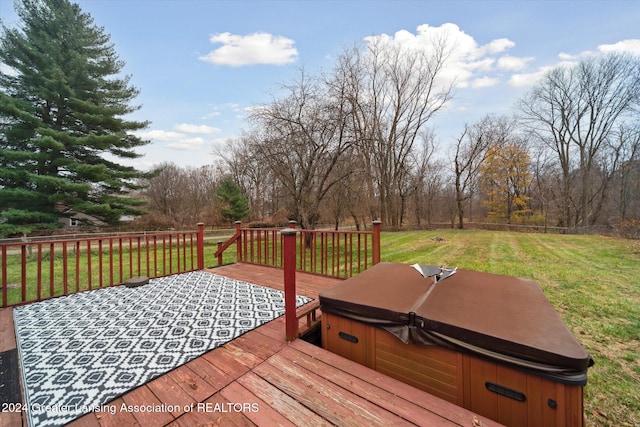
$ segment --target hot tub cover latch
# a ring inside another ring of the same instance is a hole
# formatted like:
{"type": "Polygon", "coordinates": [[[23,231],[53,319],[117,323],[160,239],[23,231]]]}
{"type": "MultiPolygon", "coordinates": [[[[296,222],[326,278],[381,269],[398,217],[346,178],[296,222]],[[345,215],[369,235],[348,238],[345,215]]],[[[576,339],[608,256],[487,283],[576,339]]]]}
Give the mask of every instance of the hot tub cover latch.
{"type": "Polygon", "coordinates": [[[407,313],[409,314],[408,326],[423,328],[424,326],[424,320],[420,318],[416,318],[416,313],[412,311],[412,312],[407,313]]]}

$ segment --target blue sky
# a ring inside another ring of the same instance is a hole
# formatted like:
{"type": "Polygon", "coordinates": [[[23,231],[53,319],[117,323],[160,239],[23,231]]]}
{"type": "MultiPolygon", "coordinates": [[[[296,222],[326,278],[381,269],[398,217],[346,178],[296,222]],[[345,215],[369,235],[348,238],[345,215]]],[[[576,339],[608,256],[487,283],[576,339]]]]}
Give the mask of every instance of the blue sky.
{"type": "MultiPolygon", "coordinates": [[[[142,170],[170,160],[180,166],[201,166],[215,162],[214,147],[222,147],[226,139],[236,137],[246,124],[244,118],[248,109],[267,102],[277,93],[279,84],[291,82],[302,66],[311,74],[331,69],[341,51],[370,37],[389,37],[409,43],[419,43],[423,36],[445,33],[456,42],[456,54],[446,73],[458,82],[452,102],[433,121],[437,140],[443,146],[450,144],[465,126],[489,113],[509,114],[515,102],[533,85],[544,70],[562,63],[607,50],[625,50],[640,55],[640,1],[560,1],[438,1],[328,0],[324,1],[106,0],[77,0],[78,4],[109,34],[133,84],[142,91],[136,101],[143,106],[133,117],[153,122],[141,136],[153,142],[139,151],[145,156],[131,163],[142,170]]],[[[12,0],[0,0],[0,15],[5,25],[16,26],[12,0]]]]}

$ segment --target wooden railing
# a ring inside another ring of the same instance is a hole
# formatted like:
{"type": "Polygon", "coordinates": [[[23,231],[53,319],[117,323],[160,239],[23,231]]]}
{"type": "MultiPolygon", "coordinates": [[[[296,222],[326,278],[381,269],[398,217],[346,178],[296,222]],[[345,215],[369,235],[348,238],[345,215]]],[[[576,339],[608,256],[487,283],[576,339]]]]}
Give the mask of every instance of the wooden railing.
{"type": "MultiPolygon", "coordinates": [[[[0,263],[1,307],[14,306],[78,292],[121,284],[131,277],[144,276],[151,278],[204,269],[204,224],[199,223],[196,231],[187,231],[60,239],[41,241],[25,239],[19,242],[0,243],[0,263]]],[[[380,222],[375,221],[371,231],[296,230],[294,221],[286,230],[275,229],[243,228],[238,222],[233,236],[225,242],[218,242],[217,261],[221,266],[223,252],[236,243],[236,261],[284,268],[286,338],[290,341],[297,337],[299,319],[307,316],[307,326],[316,321],[315,314],[317,303],[298,313],[295,306],[295,280],[296,270],[334,277],[346,278],[358,273],[380,261],[380,222]]]]}
{"type": "Polygon", "coordinates": [[[196,231],[168,232],[86,238],[74,238],[45,241],[25,240],[20,242],[4,243],[0,244],[0,277],[2,307],[22,304],[91,289],[102,288],[124,283],[128,279],[135,276],[160,277],[177,273],[204,269],[204,225],[199,223],[196,231]]]}
{"type": "MultiPolygon", "coordinates": [[[[347,278],[366,269],[380,261],[380,222],[374,221],[371,231],[300,230],[296,230],[296,270],[332,277],[347,278]]],[[[225,242],[219,242],[216,254],[218,265],[222,265],[222,254],[235,243],[236,259],[240,262],[283,268],[284,264],[284,253],[283,236],[281,229],[271,228],[242,228],[241,223],[236,221],[236,230],[234,235],[225,242]]],[[[295,230],[295,221],[290,221],[289,228],[295,230]]]]}

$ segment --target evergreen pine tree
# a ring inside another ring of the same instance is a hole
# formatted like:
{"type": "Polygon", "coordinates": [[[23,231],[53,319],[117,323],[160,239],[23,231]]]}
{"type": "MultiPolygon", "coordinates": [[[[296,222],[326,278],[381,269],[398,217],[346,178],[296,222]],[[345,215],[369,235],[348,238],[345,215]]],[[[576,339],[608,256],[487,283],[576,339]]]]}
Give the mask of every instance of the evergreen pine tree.
{"type": "Polygon", "coordinates": [[[118,159],[131,159],[141,156],[133,150],[148,143],[130,133],[148,126],[147,122],[127,120],[126,116],[140,108],[129,104],[140,92],[129,83],[130,77],[121,75],[124,66],[103,28],[95,25],[91,16],[83,12],[79,6],[66,0],[21,0],[15,7],[21,22],[21,28],[8,28],[3,24],[0,39],[0,200],[0,236],[59,227],[59,217],[83,212],[107,224],[117,224],[121,216],[139,214],[140,200],[126,195],[137,188],[136,180],[146,175],[134,168],[118,164],[118,159]]]}
{"type": "Polygon", "coordinates": [[[216,197],[220,204],[220,213],[225,220],[236,221],[241,219],[249,214],[250,210],[247,197],[243,193],[241,188],[230,178],[225,178],[220,183],[216,191],[216,197]]]}

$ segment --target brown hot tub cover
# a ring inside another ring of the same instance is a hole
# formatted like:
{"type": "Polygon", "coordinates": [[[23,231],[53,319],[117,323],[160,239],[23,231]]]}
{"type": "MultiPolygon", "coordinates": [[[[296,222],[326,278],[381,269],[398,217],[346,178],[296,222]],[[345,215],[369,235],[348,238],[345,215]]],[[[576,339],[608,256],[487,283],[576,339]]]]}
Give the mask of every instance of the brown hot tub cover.
{"type": "Polygon", "coordinates": [[[440,275],[442,269],[430,266],[421,266],[422,274],[416,266],[394,263],[380,263],[332,288],[321,292],[319,296],[322,311],[385,328],[404,342],[440,345],[512,365],[566,382],[580,384],[586,383],[586,370],[594,362],[569,330],[536,283],[527,279],[460,269],[440,275]]]}

